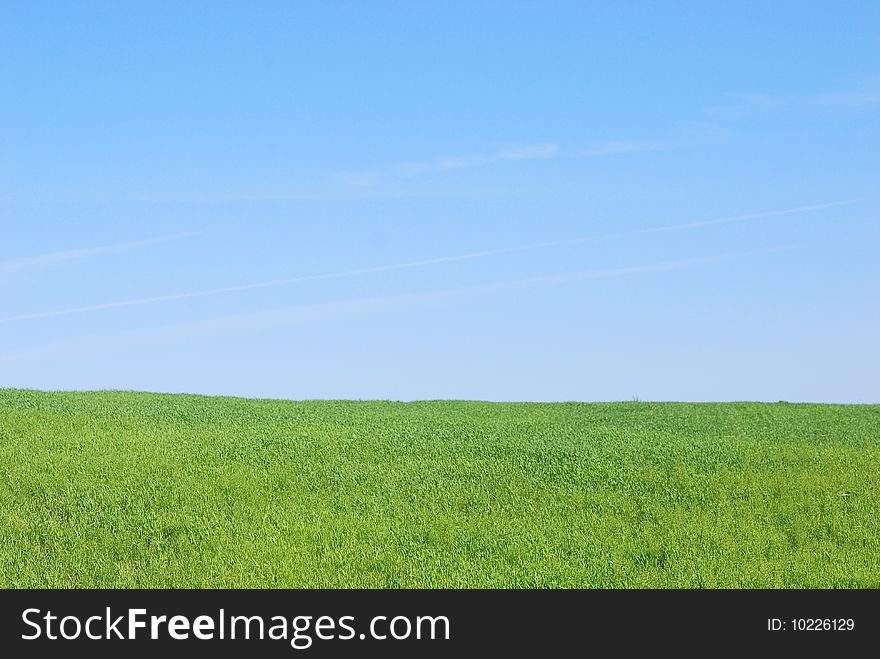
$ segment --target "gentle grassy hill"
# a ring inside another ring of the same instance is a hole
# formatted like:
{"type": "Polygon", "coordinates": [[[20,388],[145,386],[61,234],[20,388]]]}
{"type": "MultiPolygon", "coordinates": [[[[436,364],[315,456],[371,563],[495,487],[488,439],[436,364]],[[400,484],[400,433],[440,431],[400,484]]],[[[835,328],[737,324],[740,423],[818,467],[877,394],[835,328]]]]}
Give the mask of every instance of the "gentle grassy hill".
{"type": "Polygon", "coordinates": [[[0,389],[0,587],[880,587],[880,406],[638,403],[596,404],[498,404],[471,402],[292,402],[128,393],[46,393],[0,389]]]}

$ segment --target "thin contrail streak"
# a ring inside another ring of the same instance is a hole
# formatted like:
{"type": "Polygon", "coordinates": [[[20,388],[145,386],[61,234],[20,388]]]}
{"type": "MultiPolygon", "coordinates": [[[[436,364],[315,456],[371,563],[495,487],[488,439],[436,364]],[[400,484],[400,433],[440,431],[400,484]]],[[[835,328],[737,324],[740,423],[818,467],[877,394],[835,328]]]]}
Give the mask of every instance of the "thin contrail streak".
{"type": "Polygon", "coordinates": [[[76,248],[49,253],[6,262],[0,264],[0,272],[12,272],[68,261],[121,252],[142,247],[169,242],[199,234],[197,231],[191,231],[162,236],[154,238],[137,241],[92,247],[76,248]]]}
{"type": "Polygon", "coordinates": [[[465,260],[541,247],[550,244],[540,244],[485,251],[382,266],[330,273],[301,276],[215,289],[134,299],[120,302],[92,305],[45,312],[0,318],[0,323],[37,319],[134,306],[160,302],[197,298],[293,284],[302,282],[341,278],[374,273],[422,267],[435,264],[465,260]]]}
{"type": "Polygon", "coordinates": [[[566,273],[555,275],[546,275],[485,285],[474,289],[505,288],[515,286],[538,284],[551,284],[598,279],[614,278],[649,273],[673,271],[704,265],[737,260],[794,250],[799,246],[795,244],[789,244],[775,247],[686,259],[661,261],[640,265],[566,273]]]}
{"type": "Polygon", "coordinates": [[[590,270],[508,280],[436,291],[377,298],[365,298],[295,307],[287,310],[240,314],[188,323],[125,331],[121,334],[95,337],[84,340],[63,341],[15,353],[0,353],[0,363],[12,362],[35,358],[66,358],[72,355],[83,356],[83,350],[96,354],[195,339],[203,340],[206,335],[256,330],[343,317],[349,315],[396,309],[421,303],[450,301],[461,298],[507,292],[519,289],[573,282],[620,278],[649,274],[684,270],[690,268],[766,255],[794,249],[797,245],[785,245],[769,248],[686,259],[662,261],[616,268],[590,270]]]}
{"type": "Polygon", "coordinates": [[[7,323],[63,316],[171,301],[213,296],[313,281],[343,278],[368,274],[410,269],[451,262],[461,261],[497,255],[560,246],[580,244],[598,239],[639,235],[657,232],[744,221],[755,219],[779,216],[829,208],[854,203],[861,200],[855,199],[730,217],[712,220],[648,228],[598,236],[536,243],[508,248],[496,249],[408,262],[322,274],[300,276],[228,287],[134,299],[124,301],[12,316],[0,317],[0,323],[7,323]]]}
{"type": "Polygon", "coordinates": [[[779,210],[742,215],[710,220],[643,229],[632,232],[642,234],[679,229],[690,228],[746,221],[749,220],[781,216],[830,208],[857,203],[863,199],[846,200],[779,210]]]}

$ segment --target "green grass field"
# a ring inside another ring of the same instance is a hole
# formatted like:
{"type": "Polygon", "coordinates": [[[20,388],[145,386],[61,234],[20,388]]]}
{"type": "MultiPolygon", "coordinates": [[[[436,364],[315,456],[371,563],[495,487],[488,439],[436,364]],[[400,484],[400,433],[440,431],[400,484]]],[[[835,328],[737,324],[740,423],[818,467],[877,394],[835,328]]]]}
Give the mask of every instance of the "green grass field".
{"type": "Polygon", "coordinates": [[[880,406],[731,403],[498,404],[473,402],[293,402],[129,393],[50,393],[0,389],[0,587],[880,587],[880,406]]]}

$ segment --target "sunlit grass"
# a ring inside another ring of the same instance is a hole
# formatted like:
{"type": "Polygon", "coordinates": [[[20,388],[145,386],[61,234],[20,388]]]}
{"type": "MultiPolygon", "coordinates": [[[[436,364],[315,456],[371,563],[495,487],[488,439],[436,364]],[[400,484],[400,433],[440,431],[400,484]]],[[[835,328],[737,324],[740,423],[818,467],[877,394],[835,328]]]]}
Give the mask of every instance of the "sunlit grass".
{"type": "Polygon", "coordinates": [[[110,392],[61,394],[0,390],[0,587],[880,587],[880,407],[737,403],[496,404],[469,402],[292,402],[110,392]]]}

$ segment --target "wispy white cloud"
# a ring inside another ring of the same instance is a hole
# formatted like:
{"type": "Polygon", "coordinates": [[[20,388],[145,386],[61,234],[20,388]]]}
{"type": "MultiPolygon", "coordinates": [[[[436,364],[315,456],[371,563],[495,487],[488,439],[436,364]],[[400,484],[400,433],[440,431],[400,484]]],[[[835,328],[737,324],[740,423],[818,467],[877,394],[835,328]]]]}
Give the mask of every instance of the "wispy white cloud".
{"type": "Polygon", "coordinates": [[[231,315],[192,323],[178,324],[133,330],[111,335],[63,341],[23,350],[0,353],[0,363],[45,359],[81,359],[100,354],[147,348],[204,339],[210,336],[233,334],[285,326],[293,326],[399,309],[427,303],[453,302],[464,298],[484,296],[523,289],[585,281],[622,278],[657,273],[677,271],[768,255],[794,249],[793,244],[779,247],[686,259],[661,261],[618,268],[588,270],[508,280],[479,285],[405,295],[358,299],[339,302],[309,305],[283,310],[231,315]]]}
{"type": "MultiPolygon", "coordinates": [[[[498,162],[548,158],[565,154],[555,143],[541,143],[515,146],[499,150],[493,153],[480,155],[445,157],[426,162],[405,164],[400,167],[400,171],[406,175],[413,176],[429,172],[436,172],[475,167],[498,162]]],[[[607,140],[597,142],[585,149],[578,151],[572,151],[571,155],[582,156],[600,156],[661,150],[668,147],[663,142],[652,140],[607,140]]]]}
{"type": "Polygon", "coordinates": [[[182,239],[196,234],[196,232],[184,232],[138,241],[120,243],[98,246],[77,248],[53,252],[0,263],[0,273],[9,273],[52,266],[70,261],[74,261],[118,253],[182,239]]]}
{"type": "Polygon", "coordinates": [[[814,211],[855,203],[861,200],[854,199],[715,219],[687,223],[667,225],[571,239],[548,241],[505,248],[486,250],[372,267],[293,277],[218,288],[141,298],[25,314],[0,317],[0,324],[65,316],[166,302],[238,293],[261,289],[293,285],[298,283],[354,277],[378,273],[413,269],[442,264],[547,248],[581,244],[602,239],[626,237],[665,231],[679,230],[714,225],[757,220],[814,211]]]}
{"type": "Polygon", "coordinates": [[[530,160],[555,156],[559,151],[558,145],[550,143],[512,145],[490,153],[478,154],[445,156],[425,161],[404,163],[388,167],[369,170],[342,172],[335,177],[341,188],[360,188],[369,187],[387,178],[408,178],[434,172],[442,172],[480,167],[495,163],[530,160]]]}
{"type": "Polygon", "coordinates": [[[802,111],[811,109],[839,107],[862,108],[880,105],[880,77],[873,77],[852,88],[837,91],[808,94],[791,94],[787,95],[765,94],[729,94],[729,102],[707,108],[706,113],[719,119],[735,119],[758,115],[763,115],[778,111],[796,109],[802,111]]]}
{"type": "Polygon", "coordinates": [[[499,162],[529,160],[554,156],[559,152],[558,146],[551,143],[544,143],[540,144],[528,144],[509,147],[487,154],[463,156],[447,156],[428,161],[416,163],[408,163],[401,166],[399,171],[408,176],[414,176],[430,172],[440,172],[477,167],[499,162]]]}
{"type": "MultiPolygon", "coordinates": [[[[343,172],[337,174],[336,180],[340,187],[347,189],[360,189],[367,188],[389,178],[411,178],[426,174],[468,169],[506,162],[553,158],[565,154],[556,143],[537,143],[510,146],[489,153],[451,156],[446,156],[419,162],[409,162],[384,168],[370,170],[343,172]]],[[[589,157],[662,150],[668,146],[660,141],[636,140],[608,140],[598,142],[585,149],[570,151],[569,156],[589,157]]]]}
{"type": "Polygon", "coordinates": [[[663,142],[659,141],[645,140],[613,140],[597,142],[590,147],[579,152],[579,155],[586,156],[599,156],[656,151],[667,149],[667,145],[663,142]]]}
{"type": "MultiPolygon", "coordinates": [[[[401,186],[381,186],[382,183],[407,181],[425,175],[484,167],[497,164],[544,159],[590,157],[664,150],[670,148],[668,143],[655,140],[633,140],[622,139],[598,141],[584,148],[573,147],[565,149],[552,142],[516,144],[481,153],[450,155],[419,161],[410,161],[359,170],[343,170],[316,176],[313,180],[281,186],[253,185],[245,188],[201,191],[190,189],[161,194],[136,192],[123,196],[91,197],[90,201],[110,202],[121,201],[136,203],[188,203],[201,204],[235,202],[251,203],[376,198],[411,198],[437,195],[431,191],[406,189],[401,186]]],[[[71,197],[62,201],[80,202],[83,198],[71,197]]]]}

